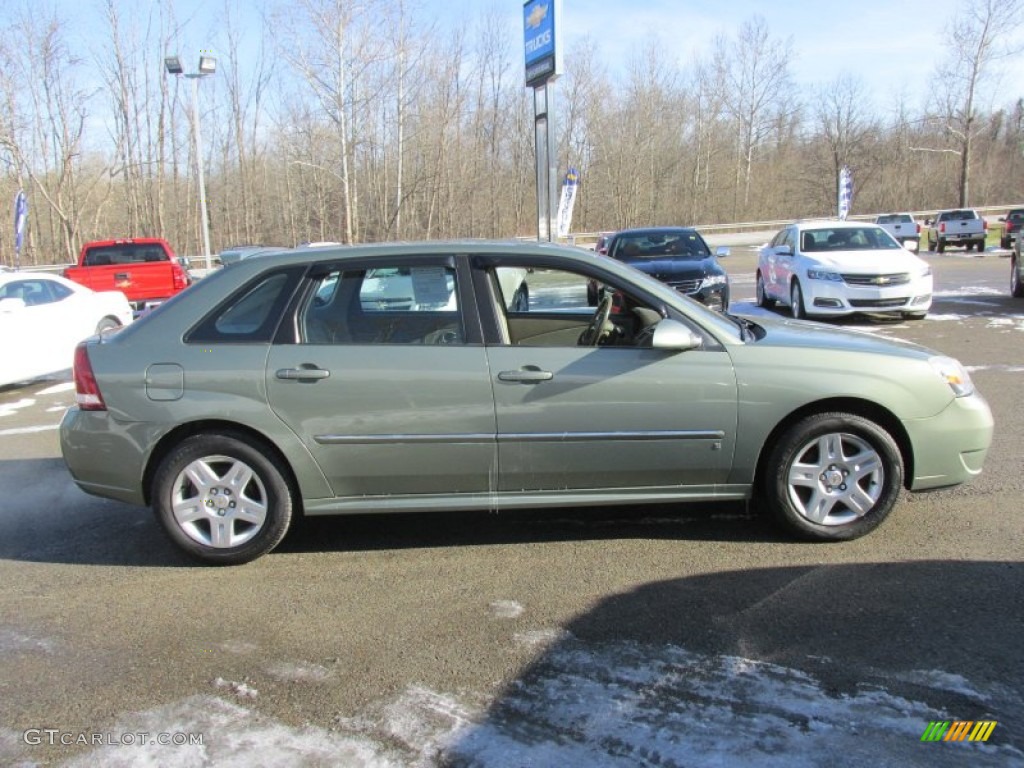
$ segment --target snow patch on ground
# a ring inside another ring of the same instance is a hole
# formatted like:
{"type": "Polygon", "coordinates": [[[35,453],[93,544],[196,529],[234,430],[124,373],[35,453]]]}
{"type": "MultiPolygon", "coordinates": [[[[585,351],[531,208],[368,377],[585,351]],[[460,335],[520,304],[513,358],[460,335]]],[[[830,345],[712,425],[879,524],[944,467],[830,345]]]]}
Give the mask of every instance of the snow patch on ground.
{"type": "Polygon", "coordinates": [[[54,385],[41,390],[36,394],[41,395],[46,395],[57,394],[74,391],[76,385],[72,382],[65,382],[54,385]]]}
{"type": "MultiPolygon", "coordinates": [[[[55,425],[37,426],[0,430],[0,437],[9,436],[15,436],[55,430],[59,429],[59,424],[53,424],[55,425]]],[[[0,416],[4,415],[2,412],[0,416]]]]}
{"type": "Polygon", "coordinates": [[[323,683],[334,677],[334,673],[326,667],[314,663],[302,662],[280,662],[266,668],[267,673],[276,679],[288,682],[300,682],[323,683]]]}
{"type": "Polygon", "coordinates": [[[258,695],[258,690],[249,686],[246,682],[229,681],[219,677],[214,680],[214,685],[218,688],[225,688],[229,690],[238,697],[244,699],[256,699],[258,695]]]}
{"type": "MultiPolygon", "coordinates": [[[[635,766],[812,768],[820,765],[983,766],[1024,765],[1024,752],[1001,743],[921,744],[921,736],[931,720],[955,720],[958,716],[877,688],[864,687],[851,694],[831,694],[815,676],[787,667],[740,657],[697,654],[678,647],[621,643],[591,646],[555,630],[530,635],[560,640],[495,698],[472,692],[455,695],[413,684],[395,698],[372,705],[355,717],[336,717],[330,728],[284,726],[234,702],[199,695],[162,708],[124,716],[113,731],[120,733],[204,733],[204,745],[103,746],[64,764],[71,768],[111,768],[117,766],[299,766],[420,767],[457,765],[478,768],[519,768],[523,766],[586,766],[590,768],[631,768],[635,766]]],[[[906,682],[967,695],[977,701],[988,701],[968,679],[938,670],[916,670],[900,677],[906,682]]]]}
{"type": "Polygon", "coordinates": [[[983,365],[965,366],[966,370],[971,373],[990,370],[1013,373],[1017,373],[1024,372],[1024,366],[1003,364],[989,364],[987,365],[983,365]]]}
{"type": "Polygon", "coordinates": [[[987,323],[986,327],[994,329],[1020,330],[1024,330],[1024,316],[1016,315],[1009,316],[990,318],[987,323]]]}
{"type": "Polygon", "coordinates": [[[10,416],[16,413],[17,411],[29,408],[36,404],[36,400],[31,398],[23,398],[11,403],[0,403],[0,417],[10,416]]]}
{"type": "Polygon", "coordinates": [[[237,640],[230,640],[222,643],[218,646],[224,651],[235,654],[241,655],[254,653],[258,650],[258,646],[252,642],[237,640]]]}
{"type": "Polygon", "coordinates": [[[510,619],[519,617],[524,611],[523,606],[516,602],[511,600],[498,600],[490,603],[488,607],[496,618],[510,619]]]}
{"type": "Polygon", "coordinates": [[[49,638],[35,636],[7,628],[0,628],[0,656],[13,653],[35,652],[48,654],[55,652],[58,643],[49,638]]]}
{"type": "Polygon", "coordinates": [[[513,638],[518,645],[530,648],[540,648],[547,647],[571,638],[571,634],[567,630],[555,629],[542,629],[540,630],[530,630],[523,632],[515,633],[513,638]]]}

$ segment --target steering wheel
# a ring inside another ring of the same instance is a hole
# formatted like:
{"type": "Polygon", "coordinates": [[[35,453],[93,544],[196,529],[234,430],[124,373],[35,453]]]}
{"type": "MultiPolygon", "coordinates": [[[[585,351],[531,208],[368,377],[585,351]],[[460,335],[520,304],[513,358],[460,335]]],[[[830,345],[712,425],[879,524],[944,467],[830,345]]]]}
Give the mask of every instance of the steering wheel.
{"type": "Polygon", "coordinates": [[[606,294],[601,299],[590,322],[579,338],[579,344],[583,346],[597,346],[600,340],[604,335],[606,325],[608,324],[613,304],[613,299],[610,294],[606,294]]]}

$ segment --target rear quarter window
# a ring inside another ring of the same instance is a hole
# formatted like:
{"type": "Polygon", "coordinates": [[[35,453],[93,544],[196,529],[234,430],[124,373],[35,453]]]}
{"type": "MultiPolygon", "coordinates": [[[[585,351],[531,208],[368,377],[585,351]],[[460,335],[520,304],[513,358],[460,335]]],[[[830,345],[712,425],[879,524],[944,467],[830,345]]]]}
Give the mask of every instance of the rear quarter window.
{"type": "Polygon", "coordinates": [[[265,343],[270,341],[283,318],[288,303],[302,274],[302,268],[278,271],[264,275],[250,282],[234,293],[196,326],[186,337],[187,343],[230,343],[234,342],[265,343]]]}

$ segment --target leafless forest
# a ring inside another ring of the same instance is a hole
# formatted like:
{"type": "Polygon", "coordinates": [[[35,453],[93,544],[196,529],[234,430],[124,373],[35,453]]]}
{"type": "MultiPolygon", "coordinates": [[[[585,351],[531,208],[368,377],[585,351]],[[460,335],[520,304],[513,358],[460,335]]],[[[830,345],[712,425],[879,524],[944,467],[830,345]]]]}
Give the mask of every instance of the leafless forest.
{"type": "MultiPolygon", "coordinates": [[[[704,224],[832,214],[839,169],[848,164],[855,174],[854,213],[1024,202],[1024,84],[1000,78],[1001,65],[1020,39],[1021,0],[964,0],[956,35],[936,45],[933,81],[909,84],[904,97],[870,93],[855,70],[810,89],[796,88],[790,68],[798,43],[773,31],[769,19],[754,17],[716,40],[706,55],[696,58],[653,37],[619,72],[602,63],[591,40],[566,51],[566,74],[556,83],[560,168],[576,167],[582,179],[572,230],[588,232],[645,224],[704,224]]],[[[365,241],[459,237],[502,238],[536,233],[532,97],[523,85],[522,44],[494,8],[486,5],[460,30],[433,27],[410,0],[296,0],[264,15],[255,30],[226,7],[207,50],[218,59],[217,73],[197,83],[212,251],[243,242],[288,245],[310,240],[365,241]]],[[[107,0],[98,28],[106,34],[84,38],[81,19],[56,17],[30,2],[6,3],[0,46],[0,201],[24,189],[30,201],[29,229],[21,255],[22,265],[70,262],[83,241],[107,237],[164,236],[184,255],[202,252],[190,80],[165,74],[163,56],[177,52],[193,71],[200,52],[182,49],[173,5],[107,0]]],[[[0,219],[0,263],[14,263],[13,213],[0,219]]]]}

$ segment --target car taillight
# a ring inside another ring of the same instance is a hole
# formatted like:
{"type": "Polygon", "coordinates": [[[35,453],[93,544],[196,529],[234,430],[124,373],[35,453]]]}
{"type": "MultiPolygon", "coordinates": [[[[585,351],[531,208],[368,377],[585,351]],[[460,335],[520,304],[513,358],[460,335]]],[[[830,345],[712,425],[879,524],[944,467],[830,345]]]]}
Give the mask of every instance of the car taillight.
{"type": "Polygon", "coordinates": [[[75,349],[73,364],[73,374],[76,391],[76,402],[81,410],[90,411],[105,411],[106,407],[98,386],[88,354],[86,342],[80,342],[75,349]]]}
{"type": "Polygon", "coordinates": [[[982,218],[983,226],[983,230],[987,232],[988,227],[988,223],[987,219],[982,218]]]}
{"type": "Polygon", "coordinates": [[[921,224],[919,223],[917,223],[916,227],[916,231],[919,235],[921,231],[921,224]]]}
{"type": "Polygon", "coordinates": [[[945,233],[946,229],[946,225],[943,221],[939,226],[939,232],[944,233],[945,233]]]}
{"type": "Polygon", "coordinates": [[[188,286],[189,282],[188,276],[182,267],[175,265],[172,271],[172,281],[173,287],[176,291],[181,290],[188,286]]]}

